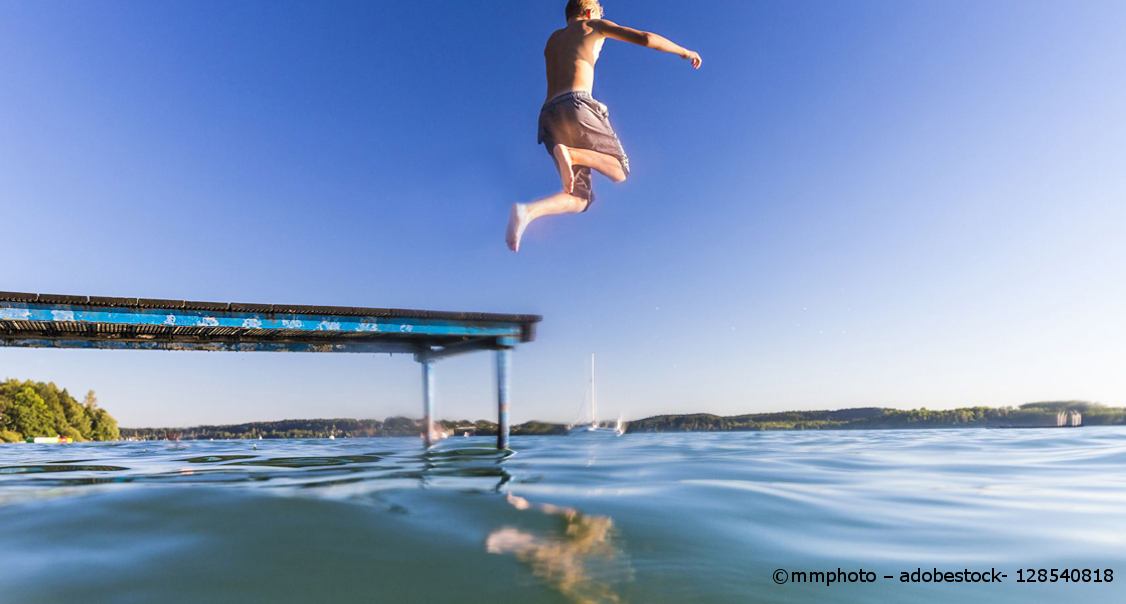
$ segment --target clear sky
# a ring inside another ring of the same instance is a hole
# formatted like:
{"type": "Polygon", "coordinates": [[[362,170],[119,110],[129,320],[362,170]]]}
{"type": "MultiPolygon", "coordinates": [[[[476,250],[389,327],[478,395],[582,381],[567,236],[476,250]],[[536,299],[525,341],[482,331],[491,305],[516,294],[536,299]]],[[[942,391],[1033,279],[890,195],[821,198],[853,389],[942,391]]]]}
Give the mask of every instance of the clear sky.
{"type": "MultiPolygon", "coordinates": [[[[674,2],[607,0],[608,19],[660,33],[702,54],[705,66],[697,73],[677,57],[608,41],[594,86],[631,158],[632,177],[621,186],[598,180],[599,199],[589,213],[535,223],[518,255],[505,250],[503,235],[509,204],[553,193],[559,181],[534,132],[545,89],[541,51],[547,35],[563,23],[563,0],[476,2],[0,2],[0,290],[111,296],[538,313],[546,316],[536,342],[517,349],[512,418],[570,421],[583,401],[589,353],[598,353],[600,407],[630,419],[665,412],[737,413],[872,405],[941,408],[1074,398],[1126,405],[1126,3],[1034,1],[674,2]]],[[[181,425],[308,417],[420,416],[420,371],[408,356],[124,352],[0,349],[0,376],[53,381],[79,394],[91,388],[124,426],[181,425]]],[[[439,364],[439,416],[494,419],[492,356],[481,353],[439,364]]]]}

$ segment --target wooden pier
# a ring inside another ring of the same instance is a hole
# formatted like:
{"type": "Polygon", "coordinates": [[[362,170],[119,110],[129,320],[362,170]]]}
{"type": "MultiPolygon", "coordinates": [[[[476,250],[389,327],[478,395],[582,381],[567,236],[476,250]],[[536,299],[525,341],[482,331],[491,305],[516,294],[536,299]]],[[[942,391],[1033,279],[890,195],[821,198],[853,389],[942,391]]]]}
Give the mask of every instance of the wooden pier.
{"type": "Polygon", "coordinates": [[[513,351],[519,343],[532,341],[541,316],[351,307],[177,301],[171,300],[53,295],[0,292],[0,347],[228,351],[247,352],[411,353],[422,367],[425,444],[431,445],[435,397],[435,363],[443,358],[483,350],[495,351],[497,361],[498,449],[507,449],[509,434],[509,384],[513,351]]]}

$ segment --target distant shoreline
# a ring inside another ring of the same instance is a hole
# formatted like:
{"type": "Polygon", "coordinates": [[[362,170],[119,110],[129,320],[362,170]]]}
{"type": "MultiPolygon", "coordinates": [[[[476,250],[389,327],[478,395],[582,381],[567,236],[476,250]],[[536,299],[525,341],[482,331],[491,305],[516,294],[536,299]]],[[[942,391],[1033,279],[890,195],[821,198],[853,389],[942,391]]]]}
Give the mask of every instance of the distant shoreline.
{"type": "MultiPolygon", "coordinates": [[[[1002,429],[1058,427],[1059,414],[1075,412],[1081,416],[1081,425],[1126,425],[1126,408],[1108,406],[1082,401],[1055,401],[1024,404],[1019,407],[969,407],[947,410],[903,410],[871,407],[824,411],[796,411],[728,416],[708,414],[680,414],[660,415],[629,422],[625,425],[626,433],[659,432],[709,432],[799,430],[922,429],[977,427],[1002,429]]],[[[360,420],[347,418],[269,421],[227,425],[209,425],[184,428],[120,428],[121,438],[131,440],[281,439],[419,436],[422,431],[422,420],[403,417],[392,417],[385,420],[360,420]]],[[[496,434],[497,424],[486,420],[468,421],[440,420],[439,425],[450,435],[492,436],[496,434]]],[[[511,435],[561,435],[567,433],[568,425],[556,423],[532,421],[512,426],[511,435]]]]}

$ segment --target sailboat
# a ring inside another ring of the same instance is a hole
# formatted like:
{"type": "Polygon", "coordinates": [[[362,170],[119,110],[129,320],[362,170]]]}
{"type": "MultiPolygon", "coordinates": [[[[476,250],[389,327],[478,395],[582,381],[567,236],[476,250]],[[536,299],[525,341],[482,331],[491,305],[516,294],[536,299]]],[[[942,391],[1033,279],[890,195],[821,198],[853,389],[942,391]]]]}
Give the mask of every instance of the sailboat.
{"type": "Polygon", "coordinates": [[[597,394],[595,376],[595,355],[591,354],[590,389],[590,419],[588,423],[576,423],[568,426],[568,434],[585,433],[598,433],[613,434],[619,436],[624,433],[624,426],[620,414],[616,422],[611,426],[604,425],[597,418],[597,394]]]}

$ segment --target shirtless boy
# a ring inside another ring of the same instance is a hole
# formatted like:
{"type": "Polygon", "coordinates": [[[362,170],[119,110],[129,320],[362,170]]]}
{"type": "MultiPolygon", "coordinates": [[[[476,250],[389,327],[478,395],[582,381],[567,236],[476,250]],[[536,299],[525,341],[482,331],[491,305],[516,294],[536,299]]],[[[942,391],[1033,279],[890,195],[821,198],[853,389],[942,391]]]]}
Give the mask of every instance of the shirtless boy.
{"type": "Polygon", "coordinates": [[[658,35],[621,26],[603,18],[603,11],[597,0],[569,0],[565,12],[568,24],[551,35],[544,51],[548,84],[546,101],[539,116],[538,139],[553,158],[562,182],[562,191],[534,202],[513,205],[505,239],[511,251],[518,251],[524,230],[534,220],[543,216],[585,212],[594,200],[591,169],[616,182],[623,182],[629,174],[629,161],[608,120],[608,108],[591,96],[594,77],[594,68],[605,40],[609,38],[679,55],[698,70],[702,62],[698,53],[685,49],[658,35]]]}

